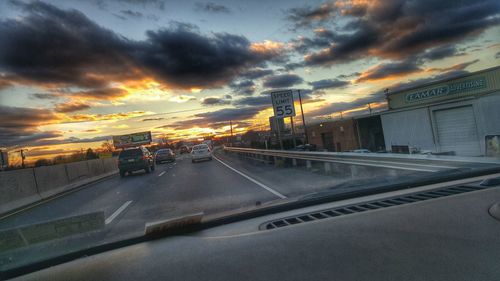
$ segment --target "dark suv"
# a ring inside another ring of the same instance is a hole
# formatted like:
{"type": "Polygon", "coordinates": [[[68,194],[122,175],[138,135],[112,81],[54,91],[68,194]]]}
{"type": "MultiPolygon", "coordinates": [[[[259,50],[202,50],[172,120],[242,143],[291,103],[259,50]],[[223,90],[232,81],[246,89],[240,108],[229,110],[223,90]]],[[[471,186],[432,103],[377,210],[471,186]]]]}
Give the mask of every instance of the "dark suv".
{"type": "Polygon", "coordinates": [[[124,150],[119,154],[118,161],[118,166],[121,178],[125,176],[127,172],[131,173],[129,172],[140,170],[145,170],[146,173],[149,173],[155,169],[154,159],[152,154],[144,147],[138,147],[134,148],[129,148],[124,150]]]}

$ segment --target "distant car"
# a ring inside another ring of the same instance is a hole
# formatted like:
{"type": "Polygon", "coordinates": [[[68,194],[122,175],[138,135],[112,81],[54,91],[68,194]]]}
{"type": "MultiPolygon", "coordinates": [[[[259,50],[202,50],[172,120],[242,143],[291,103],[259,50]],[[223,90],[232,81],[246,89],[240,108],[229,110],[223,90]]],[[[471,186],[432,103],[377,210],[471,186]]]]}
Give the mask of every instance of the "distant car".
{"type": "Polygon", "coordinates": [[[194,163],[195,161],[202,160],[212,160],[212,151],[208,145],[206,144],[200,144],[192,147],[191,156],[192,162],[194,163]]]}
{"type": "Polygon", "coordinates": [[[120,176],[123,177],[128,173],[139,170],[145,170],[146,173],[150,173],[150,172],[155,170],[155,165],[153,156],[146,147],[142,147],[128,148],[120,152],[118,159],[118,165],[120,176]]]}
{"type": "Polygon", "coordinates": [[[158,164],[159,164],[166,161],[170,162],[174,162],[175,160],[175,153],[170,149],[159,149],[155,154],[155,163],[158,164]]]}
{"type": "Polygon", "coordinates": [[[191,150],[188,146],[184,145],[185,146],[181,146],[180,151],[181,154],[190,153],[191,151],[191,150]]]}
{"type": "Polygon", "coordinates": [[[296,146],[293,150],[298,151],[317,151],[317,149],[316,145],[312,144],[303,144],[305,145],[300,145],[296,146]]]}
{"type": "Polygon", "coordinates": [[[371,151],[367,149],[355,149],[357,150],[352,150],[352,152],[357,153],[371,153],[371,151]]]}

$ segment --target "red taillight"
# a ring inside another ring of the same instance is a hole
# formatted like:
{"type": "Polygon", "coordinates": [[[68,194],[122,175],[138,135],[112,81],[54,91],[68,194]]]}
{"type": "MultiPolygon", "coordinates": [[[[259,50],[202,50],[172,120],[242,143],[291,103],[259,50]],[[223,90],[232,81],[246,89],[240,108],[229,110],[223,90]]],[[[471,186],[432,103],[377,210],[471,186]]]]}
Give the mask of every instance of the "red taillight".
{"type": "Polygon", "coordinates": [[[140,159],[145,160],[148,158],[146,156],[141,156],[143,157],[140,159]]]}

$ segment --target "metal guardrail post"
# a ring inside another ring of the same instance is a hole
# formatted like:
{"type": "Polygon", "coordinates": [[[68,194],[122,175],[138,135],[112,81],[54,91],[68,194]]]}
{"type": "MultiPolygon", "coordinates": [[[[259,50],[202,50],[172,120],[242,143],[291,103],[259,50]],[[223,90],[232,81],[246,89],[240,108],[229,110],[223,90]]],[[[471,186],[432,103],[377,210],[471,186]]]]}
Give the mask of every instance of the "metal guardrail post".
{"type": "Polygon", "coordinates": [[[297,159],[293,158],[292,159],[292,164],[295,168],[297,165],[297,159]]]}
{"type": "Polygon", "coordinates": [[[306,168],[308,169],[312,169],[312,164],[310,160],[306,160],[306,168]]]}
{"type": "Polygon", "coordinates": [[[325,173],[330,174],[332,170],[331,165],[329,162],[324,162],[324,165],[325,173]]]}

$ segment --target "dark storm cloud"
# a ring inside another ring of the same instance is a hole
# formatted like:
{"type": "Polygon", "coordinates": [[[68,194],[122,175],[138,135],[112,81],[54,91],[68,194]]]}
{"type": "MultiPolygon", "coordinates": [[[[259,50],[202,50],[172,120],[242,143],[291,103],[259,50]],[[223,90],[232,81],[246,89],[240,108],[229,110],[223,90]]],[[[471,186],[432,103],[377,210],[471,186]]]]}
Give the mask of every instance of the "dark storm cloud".
{"type": "Polygon", "coordinates": [[[203,3],[199,2],[195,4],[195,8],[197,11],[201,11],[215,13],[230,13],[231,11],[228,7],[212,2],[205,2],[203,3]]]}
{"type": "Polygon", "coordinates": [[[232,120],[233,121],[233,125],[238,124],[247,125],[249,124],[245,121],[254,117],[262,110],[266,108],[266,106],[254,106],[256,107],[228,108],[227,108],[211,112],[201,113],[193,115],[193,119],[184,120],[167,125],[162,126],[157,128],[167,128],[184,129],[188,129],[196,127],[202,127],[221,128],[229,125],[229,121],[232,120]]]}
{"type": "Polygon", "coordinates": [[[256,66],[272,59],[276,56],[274,52],[255,52],[250,49],[250,43],[245,37],[223,33],[214,33],[211,37],[204,36],[189,29],[182,28],[171,30],[163,29],[155,32],[151,31],[147,32],[148,40],[142,43],[142,48],[133,55],[141,65],[151,69],[157,78],[177,87],[202,87],[215,87],[222,86],[249,67],[256,66]]]}
{"type": "Polygon", "coordinates": [[[265,108],[261,107],[246,107],[244,108],[227,108],[216,111],[196,114],[194,115],[196,118],[200,118],[207,122],[211,123],[220,122],[229,122],[229,120],[245,120],[253,118],[257,113],[265,108]]]}
{"type": "Polygon", "coordinates": [[[391,76],[399,76],[417,72],[422,70],[417,66],[416,60],[411,59],[410,60],[379,64],[363,72],[360,76],[356,81],[359,82],[367,81],[376,80],[387,78],[391,76]]]}
{"type": "Polygon", "coordinates": [[[240,77],[248,79],[257,79],[268,75],[272,75],[274,72],[274,71],[270,69],[254,68],[241,73],[240,77]]]}
{"type": "Polygon", "coordinates": [[[85,91],[73,92],[64,93],[62,94],[69,97],[80,98],[98,100],[112,100],[126,96],[128,94],[125,90],[117,88],[100,88],[96,89],[88,90],[85,91]]]}
{"type": "Polygon", "coordinates": [[[329,39],[317,33],[311,38],[302,38],[295,48],[303,52],[310,48],[310,53],[304,58],[307,65],[330,65],[336,62],[345,62],[372,56],[397,59],[422,53],[429,49],[428,59],[438,59],[443,58],[447,55],[456,55],[451,49],[446,49],[446,45],[451,46],[472,35],[477,35],[492,26],[500,24],[500,2],[495,0],[461,1],[448,0],[442,1],[412,1],[396,0],[392,1],[373,1],[357,3],[345,0],[338,10],[330,15],[333,20],[342,18],[347,20],[347,24],[341,25],[328,32],[329,39]],[[444,48],[436,50],[432,54],[432,49],[438,47],[444,48]]]}
{"type": "Polygon", "coordinates": [[[166,119],[162,117],[158,117],[156,118],[146,118],[141,120],[142,122],[153,121],[158,121],[166,119]]]}
{"type": "Polygon", "coordinates": [[[32,144],[34,145],[41,146],[56,145],[60,144],[77,143],[83,143],[98,142],[105,141],[111,139],[111,136],[95,136],[97,137],[87,138],[83,138],[71,137],[63,139],[42,139],[37,141],[32,144]]]}
{"type": "Polygon", "coordinates": [[[60,136],[60,133],[50,132],[41,132],[36,128],[39,126],[53,123],[57,121],[57,117],[50,110],[30,108],[14,107],[0,105],[1,118],[0,127],[0,147],[18,144],[25,144],[25,143],[42,139],[60,136]]]}
{"type": "Polygon", "coordinates": [[[350,84],[350,82],[336,79],[322,79],[324,80],[315,81],[307,83],[313,87],[313,90],[325,89],[332,88],[339,88],[344,87],[350,84]]]}
{"type": "Polygon", "coordinates": [[[34,99],[49,100],[55,100],[60,98],[60,96],[56,94],[52,93],[32,93],[31,95],[30,93],[30,98],[34,99]]]}
{"type": "Polygon", "coordinates": [[[251,80],[242,80],[244,81],[237,82],[233,82],[229,83],[229,87],[233,90],[235,94],[240,95],[250,95],[254,93],[256,89],[254,82],[251,80]]]}
{"type": "Polygon", "coordinates": [[[207,106],[216,105],[225,105],[230,104],[230,100],[224,99],[226,98],[214,97],[209,97],[201,99],[201,103],[203,105],[209,105],[207,106]]]}
{"type": "Polygon", "coordinates": [[[61,113],[65,113],[74,112],[82,110],[88,109],[91,107],[87,104],[86,104],[78,102],[66,102],[68,103],[64,103],[56,104],[54,111],[61,113]]]}
{"type": "Polygon", "coordinates": [[[346,79],[350,78],[357,77],[362,74],[358,72],[352,72],[354,73],[346,74],[342,74],[337,77],[340,79],[346,79]]]}
{"type": "Polygon", "coordinates": [[[26,4],[17,3],[27,15],[20,20],[10,19],[0,21],[0,68],[10,75],[14,81],[27,81],[31,83],[76,85],[82,87],[102,87],[108,82],[99,75],[121,75],[126,63],[120,53],[126,50],[126,41],[111,31],[103,28],[91,21],[82,13],[76,10],[63,11],[51,5],[37,1],[26,4]]]}
{"type": "Polygon", "coordinates": [[[127,17],[139,19],[143,18],[144,16],[141,12],[135,11],[128,9],[126,10],[122,10],[121,9],[120,14],[125,16],[127,17]]]}
{"type": "Polygon", "coordinates": [[[420,55],[419,58],[421,59],[433,61],[433,60],[437,60],[453,56],[458,54],[457,49],[453,46],[442,46],[431,49],[430,49],[420,55]]]}
{"type": "Polygon", "coordinates": [[[239,106],[266,106],[264,105],[270,106],[271,104],[271,97],[267,95],[262,95],[258,96],[254,96],[242,98],[234,101],[232,105],[239,106]]]}
{"type": "Polygon", "coordinates": [[[293,22],[295,28],[310,26],[315,23],[323,22],[331,18],[332,15],[336,8],[333,3],[325,3],[317,7],[313,7],[307,6],[297,8],[293,8],[286,11],[286,15],[287,19],[293,22]]]}
{"type": "Polygon", "coordinates": [[[295,74],[283,74],[279,75],[275,75],[266,77],[264,80],[263,86],[269,88],[285,88],[290,87],[294,85],[299,84],[303,82],[303,79],[299,76],[295,74]]]}
{"type": "Polygon", "coordinates": [[[166,4],[164,0],[90,0],[101,9],[103,10],[107,10],[108,6],[107,4],[110,2],[116,2],[122,4],[129,5],[140,6],[144,8],[149,7],[153,7],[157,9],[164,10],[165,10],[165,6],[166,4]]]}
{"type": "Polygon", "coordinates": [[[269,72],[260,68],[281,55],[276,50],[254,49],[245,37],[224,33],[200,34],[195,26],[187,24],[173,24],[170,28],[147,32],[145,41],[132,41],[100,26],[90,20],[82,13],[76,10],[62,10],[42,2],[36,1],[28,4],[17,3],[24,13],[21,19],[8,19],[0,21],[0,68],[13,82],[54,87],[78,86],[90,94],[107,87],[110,82],[142,79],[146,74],[166,83],[171,87],[186,89],[196,87],[203,88],[220,87],[242,74],[257,76],[269,72]]]}

